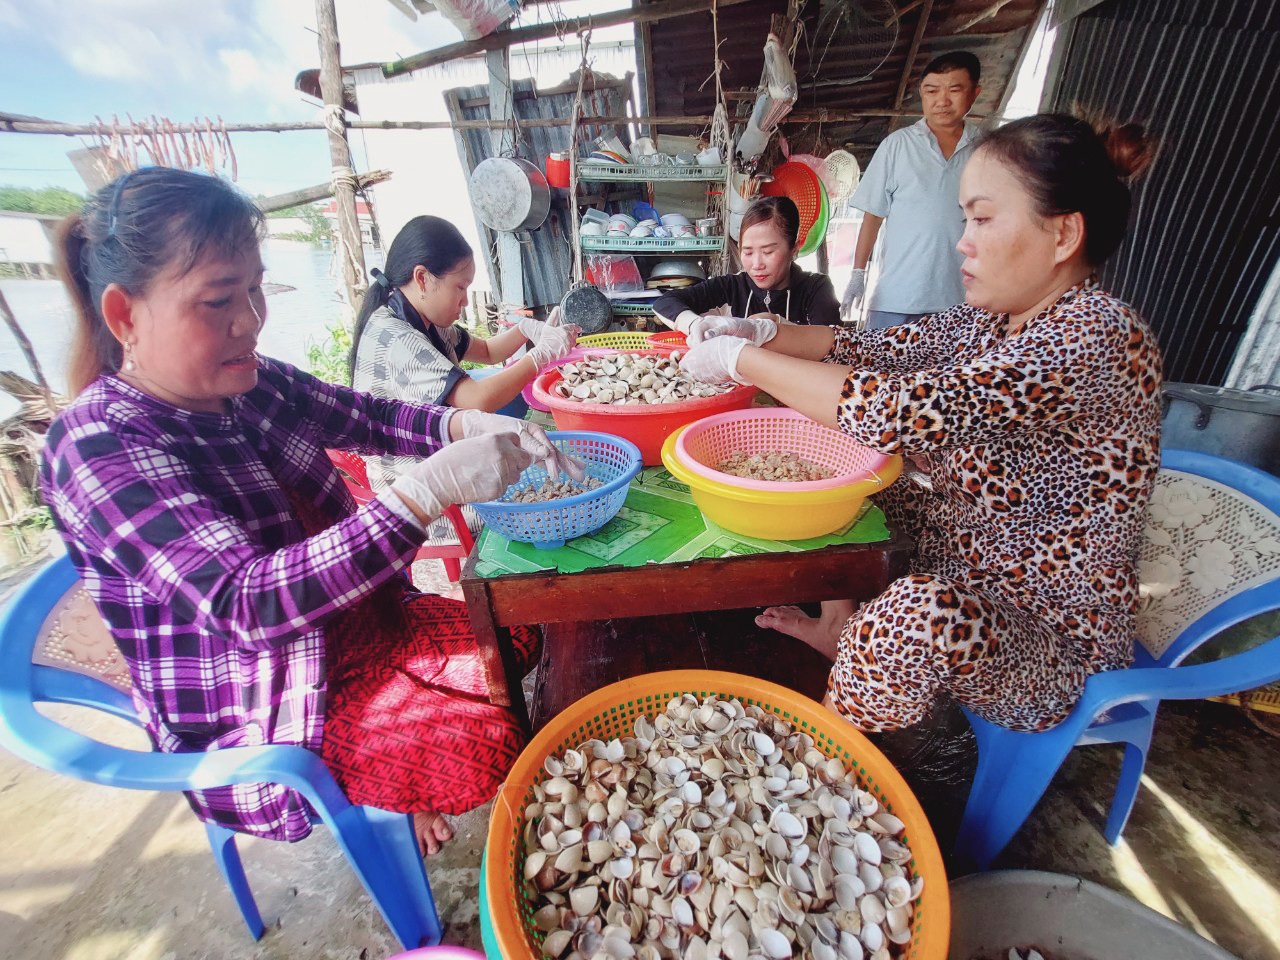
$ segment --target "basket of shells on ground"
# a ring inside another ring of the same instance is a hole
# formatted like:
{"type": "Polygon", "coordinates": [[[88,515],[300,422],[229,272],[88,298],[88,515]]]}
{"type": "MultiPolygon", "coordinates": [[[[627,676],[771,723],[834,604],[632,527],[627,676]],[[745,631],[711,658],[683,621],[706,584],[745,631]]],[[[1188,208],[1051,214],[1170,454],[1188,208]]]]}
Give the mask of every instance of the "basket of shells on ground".
{"type": "Polygon", "coordinates": [[[941,960],[946,957],[950,926],[948,889],[939,848],[918,802],[895,769],[857,730],[812,700],[765,680],[712,671],[671,671],[642,676],[601,688],[552,719],[522,752],[498,796],[487,839],[481,891],[481,924],[488,956],[561,960],[783,960],[941,960]]]}
{"type": "Polygon", "coordinates": [[[578,431],[550,431],[547,435],[557,448],[584,463],[586,474],[581,482],[567,476],[550,477],[542,463],[531,464],[498,500],[473,504],[480,518],[489,529],[510,539],[545,548],[561,547],[567,540],[593,532],[603,526],[619,512],[625,500],[630,482],[641,470],[640,452],[634,444],[615,435],[578,431]]]}
{"type": "Polygon", "coordinates": [[[691,379],[679,370],[679,351],[647,350],[626,352],[588,351],[588,357],[544,372],[534,381],[533,396],[550,410],[558,429],[600,431],[624,437],[639,447],[645,466],[660,464],[662,444],[669,435],[683,425],[714,414],[749,407],[758,391],[752,386],[707,384],[691,379]]]}
{"type": "Polygon", "coordinates": [[[689,486],[695,502],[705,516],[723,528],[745,536],[774,540],[794,540],[818,537],[844,529],[859,515],[865,498],[888,487],[901,473],[901,457],[885,455],[854,442],[850,437],[787,408],[762,408],[727,412],[699,420],[669,436],[662,450],[662,463],[672,475],[689,486]]]}

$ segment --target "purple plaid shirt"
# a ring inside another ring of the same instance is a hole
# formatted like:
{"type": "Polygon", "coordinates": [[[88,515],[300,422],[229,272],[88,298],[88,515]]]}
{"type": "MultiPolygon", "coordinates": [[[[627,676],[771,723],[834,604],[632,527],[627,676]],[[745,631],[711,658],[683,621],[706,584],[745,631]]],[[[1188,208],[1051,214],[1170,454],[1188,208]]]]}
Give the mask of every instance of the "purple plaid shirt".
{"type": "MultiPolygon", "coordinates": [[[[367,453],[424,456],[441,448],[444,408],[385,400],[325,383],[284,363],[263,358],[257,387],[232,401],[230,415],[188,412],[146,395],[114,376],[101,376],[54,422],[48,434],[42,473],[44,494],[73,561],[131,669],[136,710],[161,751],[182,752],[241,745],[294,744],[320,750],[326,690],[324,622],[392,578],[411,561],[423,537],[412,522],[376,500],[358,511],[324,451],[329,446],[367,453]],[[344,519],[318,536],[305,538],[281,484],[344,519]]],[[[271,839],[298,840],[310,833],[309,809],[298,794],[275,784],[248,784],[189,793],[199,817],[271,839]]]]}

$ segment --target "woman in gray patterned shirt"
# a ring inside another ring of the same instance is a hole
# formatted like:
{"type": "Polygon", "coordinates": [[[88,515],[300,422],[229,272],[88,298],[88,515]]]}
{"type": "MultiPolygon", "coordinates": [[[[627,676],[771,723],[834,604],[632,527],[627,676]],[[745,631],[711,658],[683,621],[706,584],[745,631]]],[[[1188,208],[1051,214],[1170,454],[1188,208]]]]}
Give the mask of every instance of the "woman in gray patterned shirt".
{"type": "MultiPolygon", "coordinates": [[[[411,402],[425,402],[494,412],[513,400],[540,370],[567,354],[576,343],[576,327],[559,327],[555,313],[548,324],[526,317],[519,325],[488,339],[477,338],[457,324],[477,269],[472,249],[455,226],[439,217],[423,215],[413,218],[401,230],[388,250],[385,272],[376,269],[357,318],[351,356],[353,387],[374,395],[411,402]],[[485,364],[502,364],[528,343],[531,347],[521,360],[482,380],[472,380],[461,367],[463,360],[485,364]]],[[[412,462],[386,457],[370,477],[376,487],[390,482],[412,462]]]]}

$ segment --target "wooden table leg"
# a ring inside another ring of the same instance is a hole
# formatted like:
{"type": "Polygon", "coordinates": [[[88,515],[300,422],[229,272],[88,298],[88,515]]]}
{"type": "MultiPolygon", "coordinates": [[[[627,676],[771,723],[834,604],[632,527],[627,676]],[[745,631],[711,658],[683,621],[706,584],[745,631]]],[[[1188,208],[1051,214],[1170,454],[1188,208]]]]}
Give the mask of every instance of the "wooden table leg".
{"type": "Polygon", "coordinates": [[[522,677],[517,667],[511,635],[507,628],[497,626],[493,613],[492,598],[485,581],[464,574],[461,584],[484,668],[490,701],[496,705],[509,706],[527,733],[532,731],[522,685],[522,677]]]}

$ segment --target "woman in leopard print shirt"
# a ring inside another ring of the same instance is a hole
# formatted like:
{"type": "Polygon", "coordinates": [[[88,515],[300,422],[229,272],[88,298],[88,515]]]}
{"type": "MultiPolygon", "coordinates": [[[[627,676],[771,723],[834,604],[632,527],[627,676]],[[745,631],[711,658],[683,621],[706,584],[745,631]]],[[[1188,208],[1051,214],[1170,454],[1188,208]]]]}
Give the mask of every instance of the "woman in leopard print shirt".
{"type": "Polygon", "coordinates": [[[1137,592],[1136,561],[1144,511],[1159,463],[1161,359],[1153,334],[1128,306],[1099,288],[1092,274],[1122,240],[1130,203],[1125,180],[1147,164],[1151,152],[1135,124],[1099,133],[1081,119],[1043,114],[1010,123],[983,140],[962,175],[960,198],[968,223],[960,244],[967,303],[892,329],[865,332],[774,326],[766,321],[728,318],[686,356],[683,365],[694,376],[754,383],[789,405],[879,451],[910,456],[928,473],[931,489],[922,493],[903,481],[879,501],[918,541],[912,571],[851,617],[833,604],[815,621],[790,608],[768,610],[758,621],[800,637],[834,658],[826,703],[865,730],[895,729],[920,722],[936,698],[946,694],[993,722],[1018,730],[1039,730],[1059,722],[1074,705],[1089,674],[1129,663],[1137,592]]]}

